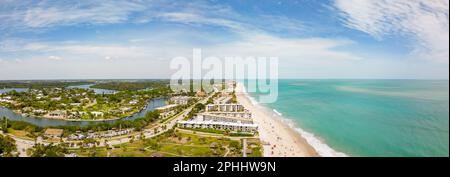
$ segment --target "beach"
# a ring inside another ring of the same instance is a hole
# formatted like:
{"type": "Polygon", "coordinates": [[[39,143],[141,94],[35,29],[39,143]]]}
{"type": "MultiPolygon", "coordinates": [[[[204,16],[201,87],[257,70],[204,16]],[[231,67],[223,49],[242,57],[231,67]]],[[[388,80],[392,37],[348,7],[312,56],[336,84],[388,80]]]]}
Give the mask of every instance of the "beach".
{"type": "Polygon", "coordinates": [[[306,140],[297,132],[292,128],[275,116],[274,113],[264,109],[263,108],[253,104],[248,96],[245,92],[244,86],[240,83],[238,83],[236,89],[236,95],[238,102],[244,106],[247,109],[252,112],[252,116],[254,121],[258,126],[259,135],[263,145],[264,157],[315,157],[319,155],[312,146],[308,144],[306,140]]]}

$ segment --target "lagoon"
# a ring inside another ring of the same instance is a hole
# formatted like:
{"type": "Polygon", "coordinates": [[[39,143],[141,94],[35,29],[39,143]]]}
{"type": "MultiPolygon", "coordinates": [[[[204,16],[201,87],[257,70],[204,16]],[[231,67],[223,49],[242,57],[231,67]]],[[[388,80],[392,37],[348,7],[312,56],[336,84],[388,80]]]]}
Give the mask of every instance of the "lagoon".
{"type": "Polygon", "coordinates": [[[119,120],[134,120],[138,118],[144,117],[146,113],[154,110],[155,108],[163,106],[166,104],[166,98],[156,98],[148,101],[147,105],[145,106],[143,110],[132,115],[124,118],[112,120],[69,120],[53,119],[41,118],[30,116],[25,116],[18,114],[7,108],[0,106],[0,117],[5,117],[10,120],[23,121],[31,123],[35,125],[43,127],[52,126],[63,126],[67,125],[76,126],[85,126],[93,124],[105,123],[112,124],[119,120]]]}
{"type": "Polygon", "coordinates": [[[113,94],[117,92],[118,91],[106,89],[90,88],[95,84],[86,84],[88,85],[83,85],[69,86],[66,88],[76,88],[87,89],[92,90],[97,94],[113,94]]]}

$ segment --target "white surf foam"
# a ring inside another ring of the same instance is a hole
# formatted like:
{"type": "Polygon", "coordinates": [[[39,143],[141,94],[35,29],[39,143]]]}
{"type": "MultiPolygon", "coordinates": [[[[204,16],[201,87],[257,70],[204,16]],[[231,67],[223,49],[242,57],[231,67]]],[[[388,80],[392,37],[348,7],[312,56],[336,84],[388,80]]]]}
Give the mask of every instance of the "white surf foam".
{"type": "Polygon", "coordinates": [[[277,116],[291,128],[295,130],[306,140],[308,144],[312,146],[318,154],[322,157],[347,157],[348,155],[344,153],[340,152],[337,151],[333,149],[328,145],[322,141],[319,137],[316,136],[312,133],[306,131],[295,125],[297,124],[292,120],[281,116],[277,116]]]}
{"type": "Polygon", "coordinates": [[[348,155],[344,153],[340,152],[338,152],[330,147],[322,141],[316,136],[312,133],[307,132],[300,128],[295,128],[295,129],[316,151],[320,156],[325,157],[347,157],[348,155]]]}
{"type": "Polygon", "coordinates": [[[282,116],[282,113],[279,112],[275,109],[273,109],[273,113],[274,111],[278,116],[282,116]]]}

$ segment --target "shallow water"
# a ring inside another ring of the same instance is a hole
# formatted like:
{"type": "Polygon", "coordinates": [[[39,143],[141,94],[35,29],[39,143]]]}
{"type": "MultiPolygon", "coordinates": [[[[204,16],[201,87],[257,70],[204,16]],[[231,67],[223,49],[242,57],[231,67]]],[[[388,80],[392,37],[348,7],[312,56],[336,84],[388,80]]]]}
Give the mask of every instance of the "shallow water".
{"type": "MultiPolygon", "coordinates": [[[[316,139],[326,144],[335,150],[351,156],[449,156],[449,81],[401,80],[279,80],[279,94],[276,103],[260,104],[279,113],[282,117],[291,121],[303,131],[313,134],[316,139]]],[[[260,93],[248,93],[256,99],[260,93]]]]}

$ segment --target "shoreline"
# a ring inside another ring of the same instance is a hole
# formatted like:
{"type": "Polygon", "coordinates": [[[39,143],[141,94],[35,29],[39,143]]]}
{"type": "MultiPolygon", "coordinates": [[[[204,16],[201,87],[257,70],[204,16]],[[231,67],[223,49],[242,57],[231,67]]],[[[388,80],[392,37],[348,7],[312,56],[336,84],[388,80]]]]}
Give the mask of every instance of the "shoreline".
{"type": "Polygon", "coordinates": [[[253,104],[251,98],[248,96],[242,83],[238,83],[236,90],[236,95],[238,102],[244,106],[247,109],[252,112],[253,119],[258,126],[259,135],[263,145],[264,157],[320,157],[319,153],[294,129],[275,116],[267,110],[260,108],[253,104]]]}
{"type": "Polygon", "coordinates": [[[39,120],[48,120],[53,121],[53,120],[69,122],[80,122],[95,123],[116,121],[129,118],[140,113],[141,113],[147,109],[149,102],[156,99],[164,99],[168,97],[160,96],[162,97],[159,97],[151,98],[146,101],[148,103],[137,112],[133,113],[130,115],[122,117],[118,117],[109,119],[76,119],[60,118],[56,118],[43,116],[25,115],[23,113],[19,112],[16,110],[11,109],[5,106],[1,105],[0,106],[1,107],[9,110],[16,114],[21,116],[25,118],[31,118],[39,120]]]}

